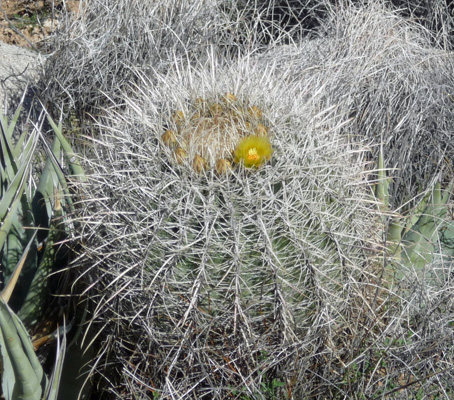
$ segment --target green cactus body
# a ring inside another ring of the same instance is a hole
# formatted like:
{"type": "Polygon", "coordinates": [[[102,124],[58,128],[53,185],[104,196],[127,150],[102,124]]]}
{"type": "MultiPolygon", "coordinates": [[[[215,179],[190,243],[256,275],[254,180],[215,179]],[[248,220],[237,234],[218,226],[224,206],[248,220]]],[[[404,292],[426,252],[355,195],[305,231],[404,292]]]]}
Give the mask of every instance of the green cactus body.
{"type": "MultiPolygon", "coordinates": [[[[448,209],[447,204],[452,195],[454,180],[443,189],[440,182],[435,183],[432,188],[420,201],[417,205],[407,212],[405,216],[399,215],[393,215],[388,223],[387,240],[387,253],[391,259],[387,267],[390,280],[403,288],[407,287],[409,280],[417,279],[429,285],[436,285],[438,281],[442,282],[436,274],[435,264],[441,260],[447,262],[452,261],[452,245],[448,239],[453,226],[452,222],[446,218],[448,209]]],[[[381,205],[384,212],[389,212],[390,199],[388,193],[389,179],[384,168],[383,153],[383,148],[379,156],[378,182],[376,186],[375,194],[381,205]]]]}
{"type": "MultiPolygon", "coordinates": [[[[273,320],[273,313],[277,303],[292,304],[304,310],[304,293],[311,288],[304,283],[312,273],[309,268],[310,260],[305,261],[305,253],[310,254],[309,246],[305,248],[300,240],[289,238],[289,232],[273,201],[269,200],[272,194],[260,188],[255,188],[259,192],[251,191],[247,194],[240,189],[237,196],[217,186],[205,194],[194,194],[202,201],[196,202],[188,195],[189,203],[181,204],[179,209],[172,214],[171,222],[156,226],[155,241],[160,251],[152,250],[147,267],[151,277],[160,271],[165,278],[162,285],[172,282],[168,287],[176,296],[181,295],[179,302],[196,302],[190,307],[207,311],[200,314],[209,320],[215,315],[225,314],[227,306],[233,312],[236,307],[256,319],[258,324],[263,327],[259,317],[273,320]],[[191,213],[187,214],[186,209],[190,209],[191,213]]],[[[296,312],[292,317],[302,321],[304,313],[296,312]]],[[[175,188],[177,192],[181,190],[181,182],[177,182],[175,188]]],[[[302,235],[305,233],[295,231],[293,235],[302,235]]]]}

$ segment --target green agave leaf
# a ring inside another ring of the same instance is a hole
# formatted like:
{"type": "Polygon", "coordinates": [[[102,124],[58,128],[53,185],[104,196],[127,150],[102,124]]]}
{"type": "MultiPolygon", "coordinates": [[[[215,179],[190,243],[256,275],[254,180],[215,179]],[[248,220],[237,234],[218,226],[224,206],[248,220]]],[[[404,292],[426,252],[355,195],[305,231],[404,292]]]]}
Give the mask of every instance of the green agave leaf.
{"type": "Polygon", "coordinates": [[[53,129],[56,135],[60,141],[65,152],[73,176],[77,177],[82,182],[86,181],[86,177],[83,169],[78,161],[78,156],[74,152],[69,142],[67,141],[62,132],[62,125],[61,121],[58,126],[48,114],[47,118],[53,129]]]}
{"type": "Polygon", "coordinates": [[[417,206],[413,208],[408,215],[402,215],[392,219],[389,225],[387,239],[389,243],[389,253],[394,261],[400,261],[402,258],[401,249],[402,251],[402,242],[403,238],[414,226],[423,213],[424,213],[431,195],[429,192],[418,204],[417,206]]]}
{"type": "Polygon", "coordinates": [[[389,225],[388,232],[388,236],[387,240],[393,243],[399,244],[401,242],[402,234],[404,227],[400,218],[394,218],[389,225]]]}
{"type": "MultiPolygon", "coordinates": [[[[440,240],[442,244],[442,250],[443,256],[449,259],[454,258],[454,220],[451,215],[451,222],[447,222],[445,226],[441,229],[440,236],[440,240]]],[[[448,188],[442,194],[442,203],[446,205],[449,200],[454,196],[454,179],[448,186],[448,188]]]]}
{"type": "Polygon", "coordinates": [[[9,308],[2,298],[0,298],[0,344],[3,369],[2,374],[2,388],[4,396],[8,400],[40,400],[46,383],[46,378],[38,359],[34,352],[32,344],[24,326],[18,318],[9,308]]]}
{"type": "MultiPolygon", "coordinates": [[[[52,207],[51,200],[54,194],[54,189],[58,184],[58,177],[53,163],[51,159],[47,158],[45,166],[39,180],[39,182],[32,201],[32,208],[35,224],[39,228],[38,233],[38,242],[43,242],[48,234],[49,223],[52,213],[52,207]]],[[[51,152],[57,159],[60,157],[60,149],[61,147],[59,139],[55,139],[52,147],[51,152]]]]}
{"type": "MultiPolygon", "coordinates": [[[[46,153],[48,157],[47,161],[52,165],[54,175],[58,180],[58,182],[63,191],[64,195],[62,200],[64,200],[69,211],[74,211],[74,207],[72,202],[70,190],[69,191],[67,180],[65,174],[62,169],[57,159],[57,155],[59,155],[59,150],[56,155],[49,146],[45,139],[43,137],[44,146],[46,153]]],[[[55,141],[53,146],[57,146],[55,143],[55,141]]],[[[58,138],[55,140],[58,141],[58,138]]]]}
{"type": "Polygon", "coordinates": [[[11,140],[15,126],[19,117],[20,113],[22,109],[22,105],[20,104],[17,108],[11,120],[10,124],[8,124],[7,118],[0,111],[0,124],[5,128],[5,132],[8,139],[11,140]]]}
{"type": "Polygon", "coordinates": [[[67,325],[57,329],[55,336],[57,340],[57,350],[56,359],[54,363],[54,368],[51,375],[43,397],[44,400],[57,400],[60,392],[59,390],[61,381],[64,362],[66,353],[66,349],[67,345],[66,334],[72,329],[72,324],[67,325]],[[60,344],[60,336],[62,336],[62,340],[60,344]]]}
{"type": "MultiPolygon", "coordinates": [[[[412,209],[408,215],[402,215],[394,218],[389,222],[387,231],[388,253],[393,262],[388,264],[387,269],[395,279],[400,280],[405,276],[404,271],[410,269],[414,271],[422,270],[433,261],[436,250],[435,245],[440,242],[438,233],[442,232],[443,219],[447,211],[446,204],[453,190],[454,181],[448,185],[446,190],[442,191],[440,183],[435,184],[434,188],[412,209]]],[[[378,164],[378,182],[375,188],[375,196],[383,205],[385,211],[389,209],[389,178],[387,178],[384,164],[383,149],[381,147],[378,164]]]]}
{"type": "Polygon", "coordinates": [[[441,200],[442,204],[446,205],[448,203],[449,199],[451,199],[454,194],[454,179],[453,179],[445,190],[441,190],[440,192],[441,196],[441,200]]]}
{"type": "Polygon", "coordinates": [[[402,232],[402,237],[406,234],[417,224],[419,219],[423,216],[427,209],[428,204],[432,196],[432,192],[430,190],[417,205],[410,213],[410,214],[405,217],[405,224],[404,228],[402,232]]]}
{"type": "MultiPolygon", "coordinates": [[[[388,256],[396,261],[400,260],[400,245],[402,237],[402,232],[404,228],[401,216],[393,217],[383,217],[385,223],[388,223],[388,229],[386,239],[388,246],[388,256]]],[[[382,205],[381,209],[386,213],[389,212],[389,187],[391,179],[387,175],[387,171],[385,168],[384,162],[383,145],[381,145],[379,154],[378,167],[378,181],[375,187],[375,195],[382,205]]]]}
{"type": "MultiPolygon", "coordinates": [[[[54,188],[58,180],[55,170],[54,166],[48,158],[42,173],[37,187],[37,191],[41,192],[47,199],[51,199],[54,194],[54,188]]],[[[56,138],[53,143],[51,151],[55,158],[57,159],[60,157],[60,153],[61,145],[60,141],[56,138]]]]}
{"type": "Polygon", "coordinates": [[[10,132],[14,127],[14,124],[8,125],[5,117],[0,118],[0,158],[1,164],[4,168],[7,174],[2,173],[2,182],[5,177],[8,179],[8,183],[12,181],[17,172],[17,166],[15,162],[15,159],[13,150],[13,146],[11,145],[10,132]]]}
{"type": "MultiPolygon", "coordinates": [[[[32,156],[36,146],[36,142],[35,137],[31,137],[27,143],[27,145],[24,151],[25,155],[20,167],[16,172],[12,179],[10,184],[4,195],[0,200],[0,220],[3,224],[0,230],[0,248],[2,248],[6,239],[6,237],[9,231],[9,227],[5,227],[8,219],[12,224],[12,216],[16,213],[24,191],[26,180],[25,178],[31,164],[32,156]]],[[[11,161],[16,165],[15,164],[14,160],[11,161]]]]}
{"type": "Polygon", "coordinates": [[[36,235],[36,231],[30,240],[14,270],[10,277],[8,282],[5,287],[0,294],[4,301],[8,302],[17,283],[18,279],[30,250],[36,235]]]}
{"type": "MultiPolygon", "coordinates": [[[[17,218],[17,211],[21,201],[20,197],[24,189],[22,185],[19,193],[19,197],[17,197],[11,205],[8,213],[1,219],[0,234],[0,249],[3,249],[6,253],[5,245],[9,236],[11,238],[10,234],[13,224],[17,218]]],[[[14,234],[14,237],[17,237],[17,234],[14,234]]],[[[6,274],[9,275],[9,273],[6,274]]]]}
{"type": "MultiPolygon", "coordinates": [[[[6,280],[11,275],[12,269],[20,259],[25,248],[34,234],[33,227],[33,220],[26,192],[27,178],[37,141],[37,137],[36,133],[32,133],[26,144],[20,160],[12,160],[13,164],[20,163],[19,167],[0,201],[0,220],[2,224],[0,227],[0,249],[2,249],[2,255],[3,273],[6,280]]],[[[30,256],[25,260],[22,273],[20,277],[20,282],[17,286],[10,301],[10,307],[15,310],[19,309],[24,299],[36,270],[36,250],[30,251],[30,256]]]]}
{"type": "MultiPolygon", "coordinates": [[[[405,239],[411,243],[416,236],[421,236],[425,238],[430,239],[434,236],[447,211],[445,206],[448,196],[444,196],[442,200],[441,189],[441,184],[437,182],[431,195],[431,202],[425,206],[424,211],[419,214],[419,217],[405,235],[405,239]]],[[[428,202],[424,202],[425,205],[428,202]]]]}
{"type": "Polygon", "coordinates": [[[28,133],[25,129],[21,134],[19,138],[16,143],[14,150],[14,157],[17,159],[19,159],[22,153],[25,140],[28,134],[28,133]]]}
{"type": "Polygon", "coordinates": [[[441,237],[440,238],[442,245],[442,250],[443,256],[447,257],[451,261],[454,257],[454,221],[449,224],[446,227],[441,233],[441,237]]]}
{"type": "Polygon", "coordinates": [[[52,273],[55,266],[56,254],[56,244],[63,239],[64,233],[62,226],[61,218],[63,213],[58,196],[56,196],[54,211],[54,217],[52,218],[43,256],[37,270],[29,289],[23,305],[18,313],[18,315],[25,325],[29,327],[35,325],[42,314],[45,303],[45,299],[48,294],[47,278],[52,273]]]}
{"type": "Polygon", "coordinates": [[[24,244],[26,241],[22,242],[23,238],[21,232],[17,228],[18,221],[17,210],[20,204],[20,198],[17,198],[12,205],[10,212],[2,222],[3,224],[0,228],[0,244],[2,251],[2,261],[3,270],[2,272],[5,279],[9,279],[12,273],[12,270],[19,260],[23,252],[24,244]]]}
{"type": "Polygon", "coordinates": [[[25,249],[30,246],[29,254],[24,260],[23,267],[16,286],[9,301],[9,305],[14,312],[20,309],[25,299],[31,283],[37,269],[38,261],[38,256],[36,238],[36,230],[23,227],[24,218],[17,214],[13,216],[13,223],[4,248],[2,260],[4,276],[8,278],[12,273],[11,269],[16,265],[23,256],[25,249]]]}

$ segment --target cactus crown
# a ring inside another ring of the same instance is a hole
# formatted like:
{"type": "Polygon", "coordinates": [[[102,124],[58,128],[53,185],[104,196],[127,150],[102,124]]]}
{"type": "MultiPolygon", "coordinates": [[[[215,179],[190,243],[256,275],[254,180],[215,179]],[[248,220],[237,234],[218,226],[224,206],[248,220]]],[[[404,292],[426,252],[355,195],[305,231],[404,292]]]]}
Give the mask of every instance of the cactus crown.
{"type": "Polygon", "coordinates": [[[232,162],[241,163],[246,167],[257,167],[270,158],[272,153],[272,149],[269,137],[269,125],[266,120],[261,109],[255,105],[250,106],[246,101],[241,101],[233,94],[227,92],[219,103],[214,99],[208,99],[198,98],[190,104],[186,113],[180,110],[173,112],[169,124],[171,128],[166,130],[161,137],[162,141],[173,153],[173,158],[177,163],[189,165],[194,171],[199,172],[212,168],[221,174],[231,169],[232,162]]]}

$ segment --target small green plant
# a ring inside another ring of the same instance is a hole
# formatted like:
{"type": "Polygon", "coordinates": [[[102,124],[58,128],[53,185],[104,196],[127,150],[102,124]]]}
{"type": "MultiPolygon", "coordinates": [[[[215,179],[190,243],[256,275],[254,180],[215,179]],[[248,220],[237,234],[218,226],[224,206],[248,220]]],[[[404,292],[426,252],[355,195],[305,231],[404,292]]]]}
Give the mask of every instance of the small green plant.
{"type": "Polygon", "coordinates": [[[29,27],[39,26],[42,20],[43,20],[49,15],[47,12],[43,12],[39,14],[36,13],[20,15],[16,14],[11,18],[11,22],[14,26],[16,28],[20,30],[29,27]]]}
{"type": "Polygon", "coordinates": [[[277,390],[282,387],[285,387],[285,383],[279,380],[279,379],[274,378],[268,383],[262,383],[263,394],[264,394],[266,399],[272,400],[276,400],[282,398],[278,395],[277,390]]]}
{"type": "Polygon", "coordinates": [[[279,388],[283,388],[287,385],[279,379],[274,378],[268,381],[266,380],[262,381],[260,385],[260,390],[253,394],[246,394],[243,392],[248,392],[248,388],[243,388],[243,390],[233,389],[231,390],[231,394],[239,400],[283,400],[282,396],[278,392],[279,388]]]}

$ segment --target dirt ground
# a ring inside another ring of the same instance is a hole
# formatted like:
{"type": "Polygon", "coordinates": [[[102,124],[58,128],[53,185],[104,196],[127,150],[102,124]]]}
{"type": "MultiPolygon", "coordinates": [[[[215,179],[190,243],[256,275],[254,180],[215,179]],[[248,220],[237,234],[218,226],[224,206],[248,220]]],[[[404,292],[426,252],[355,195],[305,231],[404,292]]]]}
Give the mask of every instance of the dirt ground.
{"type": "Polygon", "coordinates": [[[76,13],[79,8],[80,0],[0,0],[0,41],[10,44],[29,48],[38,47],[41,41],[58,27],[59,19],[62,14],[68,11],[76,13]]]}

